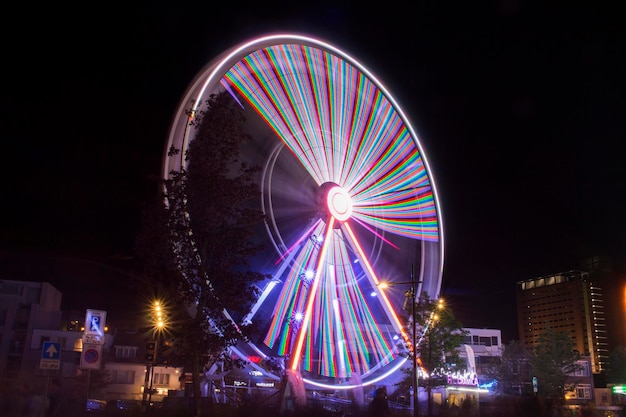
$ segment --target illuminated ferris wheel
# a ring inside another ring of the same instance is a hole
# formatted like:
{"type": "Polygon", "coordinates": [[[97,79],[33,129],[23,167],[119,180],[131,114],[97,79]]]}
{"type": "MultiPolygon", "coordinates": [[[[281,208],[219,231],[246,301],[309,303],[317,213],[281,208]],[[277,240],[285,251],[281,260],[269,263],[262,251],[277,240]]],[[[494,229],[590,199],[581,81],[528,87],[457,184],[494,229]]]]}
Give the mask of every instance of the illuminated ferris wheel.
{"type": "Polygon", "coordinates": [[[406,116],[383,85],[356,60],[332,45],[311,37],[289,34],[279,34],[254,39],[230,49],[206,66],[189,86],[174,117],[167,148],[184,150],[177,155],[165,155],[163,174],[166,179],[171,171],[185,167],[184,152],[194,137],[194,129],[190,129],[190,116],[201,109],[211,94],[225,92],[246,112],[248,128],[254,140],[243,156],[264,168],[258,182],[262,197],[259,203],[268,220],[261,236],[269,250],[257,259],[256,269],[273,277],[263,284],[261,296],[244,320],[259,322],[264,331],[259,339],[233,349],[242,357],[285,358],[285,366],[300,373],[307,385],[336,388],[372,384],[401,367],[412,342],[400,315],[406,289],[399,285],[383,293],[380,282],[405,282],[414,271],[419,293],[425,292],[433,299],[439,296],[443,263],[443,228],[436,187],[424,151],[406,116]]]}

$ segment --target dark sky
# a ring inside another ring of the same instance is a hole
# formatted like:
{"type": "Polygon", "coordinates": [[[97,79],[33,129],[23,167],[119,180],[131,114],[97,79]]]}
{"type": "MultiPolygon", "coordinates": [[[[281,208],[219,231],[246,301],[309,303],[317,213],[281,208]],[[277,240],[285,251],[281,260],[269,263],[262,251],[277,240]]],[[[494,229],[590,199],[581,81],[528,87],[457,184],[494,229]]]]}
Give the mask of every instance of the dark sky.
{"type": "Polygon", "coordinates": [[[258,34],[286,31],[321,37],[354,56],[383,82],[412,122],[420,138],[438,184],[447,242],[443,289],[465,326],[502,328],[506,339],[517,338],[513,297],[517,281],[577,268],[584,256],[612,255],[617,270],[626,271],[626,80],[626,14],[620,9],[598,3],[508,1],[480,2],[384,2],[369,8],[362,2],[313,1],[297,7],[297,2],[218,2],[163,2],[141,7],[105,4],[79,9],[63,5],[21,6],[2,27],[3,57],[2,119],[4,156],[3,209],[0,243],[4,249],[51,250],[68,258],[92,258],[101,261],[132,254],[133,240],[138,228],[141,202],[154,193],[169,126],[177,102],[196,73],[221,51],[258,34]]]}

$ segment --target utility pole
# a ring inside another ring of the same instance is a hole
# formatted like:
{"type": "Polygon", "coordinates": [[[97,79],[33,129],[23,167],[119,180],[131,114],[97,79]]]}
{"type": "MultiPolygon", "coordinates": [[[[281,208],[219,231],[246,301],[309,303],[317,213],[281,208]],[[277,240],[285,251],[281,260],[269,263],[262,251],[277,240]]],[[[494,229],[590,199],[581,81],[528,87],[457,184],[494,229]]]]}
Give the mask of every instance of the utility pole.
{"type": "Polygon", "coordinates": [[[148,386],[151,380],[151,372],[153,372],[154,365],[155,359],[156,341],[151,340],[146,343],[146,352],[145,356],[146,362],[146,368],[144,382],[144,388],[142,398],[142,407],[146,407],[148,404],[147,399],[149,390],[148,386]]]}
{"type": "Polygon", "coordinates": [[[412,364],[413,366],[411,382],[413,386],[413,392],[412,396],[413,402],[413,417],[418,417],[419,415],[418,401],[419,397],[419,380],[417,352],[418,345],[417,334],[416,309],[416,305],[418,289],[418,285],[422,283],[422,281],[416,281],[414,273],[414,267],[411,263],[411,280],[402,282],[381,283],[379,286],[383,288],[390,286],[411,284],[410,291],[405,291],[405,303],[403,306],[403,310],[407,310],[406,302],[410,300],[411,304],[410,315],[411,313],[412,337],[412,364]]]}
{"type": "Polygon", "coordinates": [[[150,385],[148,393],[148,406],[152,406],[152,396],[154,381],[154,369],[156,364],[158,364],[159,347],[160,341],[160,331],[157,335],[156,344],[155,342],[154,358],[154,362],[151,367],[150,380],[150,385]]]}
{"type": "Polygon", "coordinates": [[[417,327],[415,314],[416,294],[417,289],[414,274],[414,267],[412,263],[411,268],[411,297],[412,333],[413,347],[412,351],[413,369],[413,374],[412,383],[414,384],[413,395],[413,417],[419,417],[419,380],[417,356],[417,346],[416,327],[417,327]]]}

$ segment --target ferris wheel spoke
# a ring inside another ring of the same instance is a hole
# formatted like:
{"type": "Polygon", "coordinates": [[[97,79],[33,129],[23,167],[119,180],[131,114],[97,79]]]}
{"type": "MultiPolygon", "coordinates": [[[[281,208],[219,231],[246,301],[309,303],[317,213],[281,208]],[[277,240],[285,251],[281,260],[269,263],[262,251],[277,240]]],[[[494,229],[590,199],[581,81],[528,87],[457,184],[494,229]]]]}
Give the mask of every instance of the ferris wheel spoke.
{"type": "Polygon", "coordinates": [[[264,331],[258,345],[250,342],[251,349],[261,355],[289,356],[288,367],[308,371],[306,383],[323,388],[328,378],[336,378],[329,388],[348,389],[338,381],[350,379],[365,385],[375,383],[384,373],[393,372],[404,362],[399,350],[411,344],[399,345],[395,337],[400,334],[406,343],[410,341],[394,309],[397,300],[378,290],[378,297],[370,297],[369,291],[376,288],[382,271],[393,279],[405,259],[421,258],[419,281],[430,295],[437,296],[440,288],[443,257],[443,233],[435,185],[420,144],[407,119],[383,85],[358,62],[334,46],[313,38],[288,34],[262,37],[233,47],[207,66],[191,84],[176,115],[167,147],[182,150],[178,155],[168,155],[164,162],[164,176],[168,177],[173,169],[186,167],[185,151],[196,135],[188,121],[206,109],[205,99],[215,93],[230,94],[234,104],[251,117],[250,130],[255,143],[245,149],[244,161],[264,166],[260,181],[262,210],[267,220],[264,229],[268,255],[259,261],[272,276],[244,321],[262,325],[264,331]]]}
{"type": "Polygon", "coordinates": [[[291,369],[295,370],[298,366],[300,359],[306,334],[310,331],[309,324],[312,319],[313,310],[316,295],[321,279],[323,262],[324,262],[329,245],[329,237],[331,236],[334,224],[334,219],[331,217],[329,223],[326,228],[325,238],[320,251],[315,272],[310,291],[308,292],[306,306],[301,327],[300,327],[293,351],[291,369]]]}

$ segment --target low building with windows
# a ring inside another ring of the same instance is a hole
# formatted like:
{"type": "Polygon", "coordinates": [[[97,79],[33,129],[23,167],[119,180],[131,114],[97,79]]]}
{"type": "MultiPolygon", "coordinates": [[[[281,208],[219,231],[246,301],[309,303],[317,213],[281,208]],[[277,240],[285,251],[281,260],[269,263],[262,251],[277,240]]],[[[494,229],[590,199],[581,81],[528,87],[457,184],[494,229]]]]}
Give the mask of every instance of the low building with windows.
{"type": "Polygon", "coordinates": [[[487,389],[492,385],[492,381],[487,372],[490,367],[499,362],[502,355],[502,339],[501,330],[497,329],[477,328],[463,328],[468,333],[465,337],[464,343],[461,347],[460,353],[460,357],[466,361],[467,367],[467,372],[470,378],[475,378],[475,385],[487,389]]]}
{"type": "Polygon", "coordinates": [[[586,355],[579,358],[575,365],[575,371],[569,374],[566,379],[564,389],[565,407],[571,410],[576,415],[580,414],[582,409],[595,401],[594,388],[594,382],[592,370],[592,356],[586,355]]]}
{"type": "Polygon", "coordinates": [[[111,334],[106,334],[102,350],[102,356],[99,361],[98,369],[81,369],[81,356],[83,352],[83,332],[41,329],[33,329],[30,347],[24,351],[24,373],[22,379],[32,386],[43,385],[47,378],[53,378],[64,388],[86,391],[87,397],[105,400],[128,400],[139,401],[143,400],[144,388],[153,390],[150,394],[151,401],[161,401],[171,391],[182,390],[181,380],[182,368],[147,364],[145,358],[147,334],[134,330],[118,330],[111,334]],[[47,341],[60,345],[60,351],[58,369],[44,369],[39,365],[46,354],[43,348],[47,341]]]}
{"type": "Polygon", "coordinates": [[[159,402],[171,391],[181,391],[184,387],[183,368],[173,367],[162,364],[157,360],[154,364],[146,360],[148,345],[152,339],[148,332],[131,328],[129,329],[117,329],[112,345],[108,350],[104,360],[104,368],[109,374],[109,384],[103,389],[102,394],[105,399],[136,400],[143,400],[144,386],[148,390],[152,390],[149,395],[151,400],[159,402]]]}
{"type": "Polygon", "coordinates": [[[457,407],[461,409],[468,407],[477,412],[480,403],[484,401],[485,397],[489,396],[492,383],[491,379],[487,374],[488,368],[500,360],[502,353],[502,343],[501,330],[481,328],[463,328],[466,333],[464,342],[459,349],[459,353],[462,363],[457,372],[448,376],[448,380],[445,389],[445,400],[448,407],[457,407]]]}
{"type": "Polygon", "coordinates": [[[95,398],[106,400],[143,400],[144,390],[151,389],[149,394],[152,401],[159,401],[171,391],[180,391],[184,386],[181,368],[149,363],[146,360],[146,341],[152,338],[146,331],[114,328],[112,332],[106,331],[101,346],[92,349],[91,366],[86,367],[85,357],[84,334],[84,313],[73,313],[72,319],[65,323],[61,305],[62,294],[49,283],[39,282],[0,280],[0,383],[13,389],[21,388],[31,393],[47,393],[52,385],[61,390],[64,396],[76,399],[95,398]]]}

